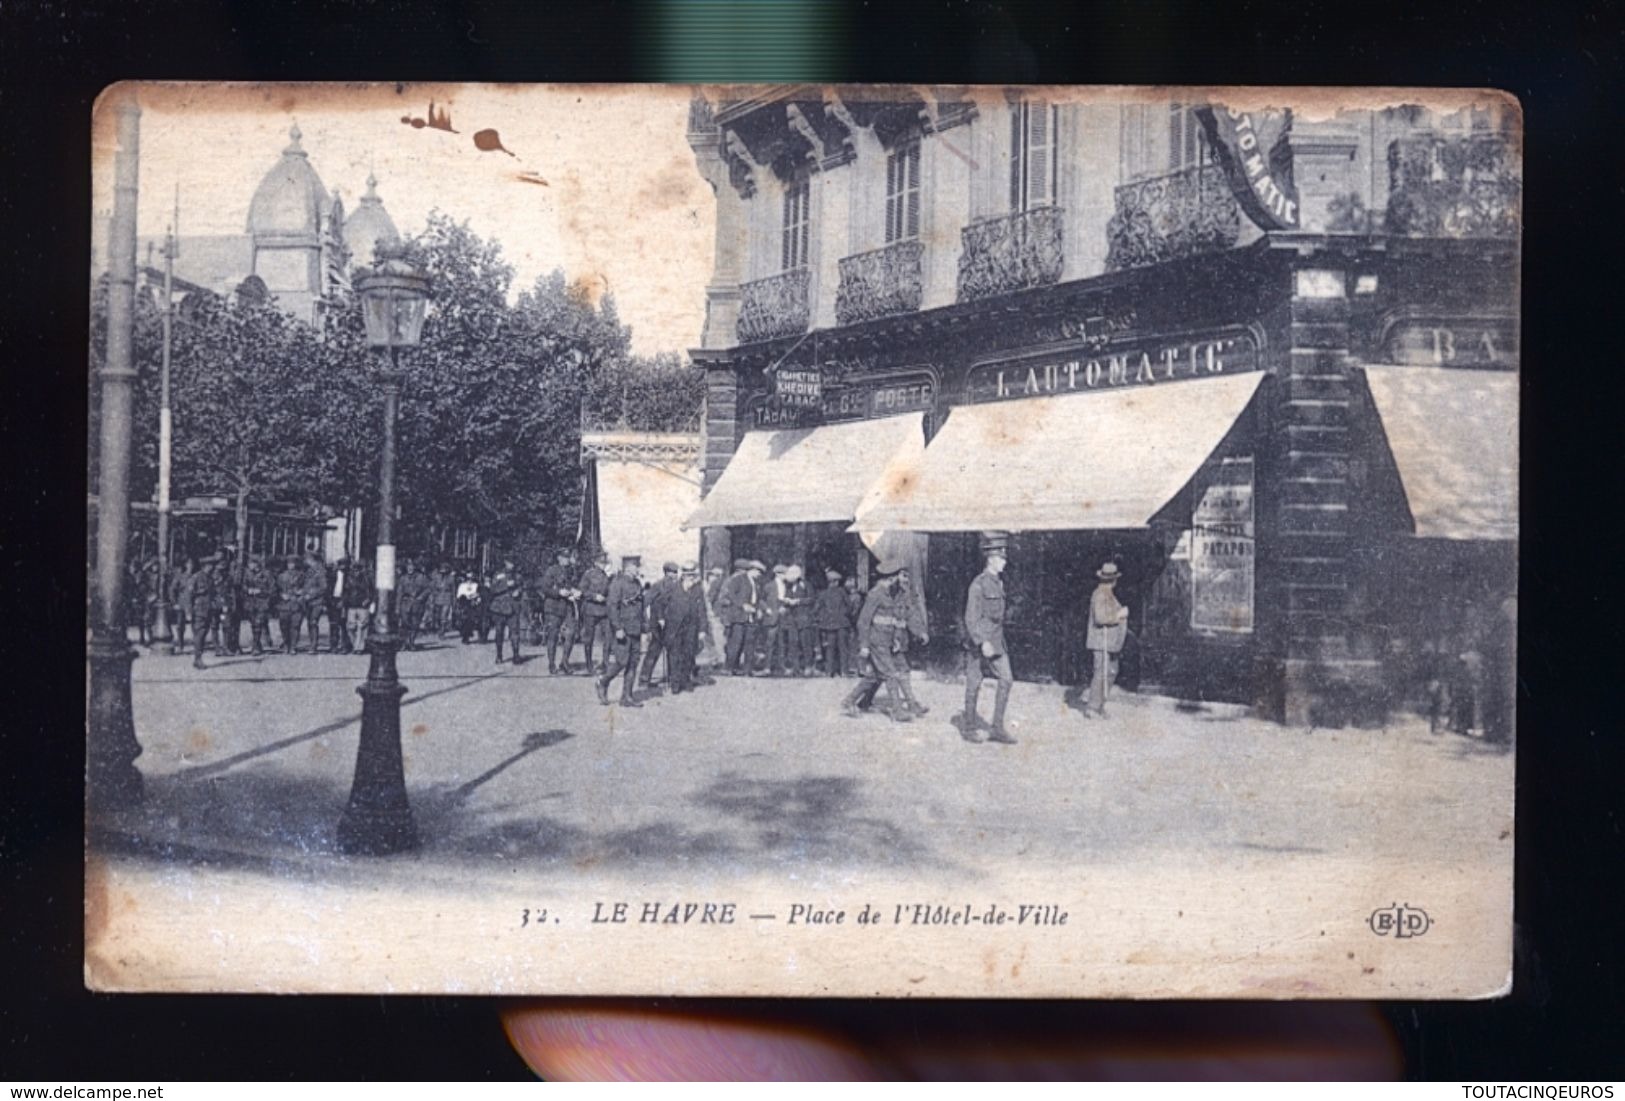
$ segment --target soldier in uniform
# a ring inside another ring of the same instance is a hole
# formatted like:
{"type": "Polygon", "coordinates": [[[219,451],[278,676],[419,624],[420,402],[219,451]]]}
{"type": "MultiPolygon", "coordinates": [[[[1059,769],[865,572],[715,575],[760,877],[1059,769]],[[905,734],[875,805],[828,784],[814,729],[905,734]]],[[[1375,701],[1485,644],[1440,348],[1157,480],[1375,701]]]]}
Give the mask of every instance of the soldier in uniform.
{"type": "Polygon", "coordinates": [[[408,559],[397,595],[397,606],[400,621],[398,631],[404,638],[404,650],[416,650],[416,637],[422,625],[430,594],[428,577],[420,570],[415,559],[408,559]]]}
{"type": "Polygon", "coordinates": [[[174,614],[171,650],[171,656],[179,655],[185,648],[185,629],[191,613],[191,591],[193,577],[196,571],[196,564],[192,558],[187,558],[181,568],[171,573],[168,582],[169,591],[168,596],[174,614]]]}
{"type": "Polygon", "coordinates": [[[284,653],[292,655],[296,652],[303,604],[303,584],[305,575],[297,556],[290,556],[276,577],[278,598],[276,610],[281,636],[281,647],[284,653]]]}
{"type": "MultiPolygon", "coordinates": [[[[648,613],[648,639],[639,675],[643,688],[653,687],[653,674],[662,652],[666,648],[665,631],[667,616],[667,605],[672,595],[680,586],[678,565],[673,562],[667,562],[663,565],[662,578],[651,587],[647,595],[648,613]]],[[[668,679],[670,674],[670,662],[668,658],[668,679]]]]}
{"type": "Polygon", "coordinates": [[[570,675],[569,658],[575,642],[573,607],[580,594],[573,584],[573,554],[567,547],[557,550],[555,563],[543,572],[540,583],[543,606],[543,638],[547,648],[549,673],[570,675]],[[561,667],[557,661],[557,650],[562,640],[564,651],[564,662],[561,667]]]}
{"type": "Polygon", "coordinates": [[[495,636],[495,664],[502,664],[504,660],[503,652],[505,639],[511,641],[512,657],[516,665],[520,663],[520,627],[516,621],[520,608],[520,588],[522,581],[511,558],[504,558],[502,567],[490,580],[486,608],[495,636]]]}
{"type": "Polygon", "coordinates": [[[237,617],[236,582],[236,571],[228,554],[223,560],[217,561],[213,568],[213,613],[215,629],[215,656],[223,657],[240,652],[240,624],[237,617]]]}
{"type": "MultiPolygon", "coordinates": [[[[320,634],[320,618],[326,608],[332,590],[327,569],[318,554],[313,551],[307,555],[302,574],[299,589],[303,615],[310,640],[310,654],[318,653],[320,634]]],[[[297,632],[294,638],[294,651],[298,648],[297,632]]]]}
{"type": "Polygon", "coordinates": [[[878,571],[882,580],[869,594],[858,620],[857,631],[861,680],[843,702],[843,712],[853,718],[869,708],[882,682],[887,686],[890,701],[889,710],[894,721],[907,722],[929,710],[914,698],[908,679],[909,667],[906,654],[911,631],[922,643],[930,640],[925,624],[921,621],[910,591],[910,577],[902,561],[891,560],[881,563],[878,571]]]}
{"type": "Polygon", "coordinates": [[[609,705],[608,688],[617,675],[622,676],[621,706],[634,708],[641,707],[634,694],[641,639],[645,627],[646,606],[642,582],[638,575],[641,564],[640,556],[626,556],[622,558],[622,571],[609,584],[606,595],[608,629],[613,631],[613,642],[606,657],[605,669],[595,682],[599,703],[609,705]]]}
{"type": "MultiPolygon", "coordinates": [[[[606,664],[609,656],[609,629],[607,625],[609,611],[607,602],[610,579],[606,571],[609,560],[607,552],[599,551],[594,557],[593,563],[584,571],[577,585],[580,596],[580,630],[585,659],[585,667],[589,674],[599,671],[594,662],[595,646],[601,642],[606,664]]],[[[566,650],[565,663],[569,662],[570,651],[566,650]]]]}
{"type": "Polygon", "coordinates": [[[217,651],[219,641],[216,613],[215,592],[218,576],[217,560],[212,556],[205,559],[191,579],[190,592],[191,601],[190,614],[193,624],[194,646],[194,668],[201,669],[205,668],[202,658],[205,645],[212,631],[216,635],[217,651]]]}
{"type": "Polygon", "coordinates": [[[985,570],[973,580],[968,591],[964,618],[966,686],[961,734],[968,742],[979,743],[982,723],[978,711],[979,692],[984,676],[991,675],[997,679],[993,717],[988,741],[1000,744],[1016,744],[1005,728],[1004,718],[1009,696],[1013,686],[1013,676],[1004,635],[1006,600],[1001,575],[1007,563],[1008,535],[1002,532],[983,532],[980,546],[985,557],[985,570]]]}
{"type": "Polygon", "coordinates": [[[707,629],[707,602],[704,589],[700,582],[698,564],[691,561],[683,564],[680,580],[668,595],[664,607],[664,640],[667,647],[670,689],[673,695],[694,689],[697,676],[697,662],[702,639],[707,629]]]}
{"type": "Polygon", "coordinates": [[[272,607],[278,595],[275,576],[267,567],[265,560],[262,555],[253,555],[242,577],[243,606],[250,624],[252,642],[251,653],[256,656],[262,655],[269,640],[269,623],[272,607]]]}

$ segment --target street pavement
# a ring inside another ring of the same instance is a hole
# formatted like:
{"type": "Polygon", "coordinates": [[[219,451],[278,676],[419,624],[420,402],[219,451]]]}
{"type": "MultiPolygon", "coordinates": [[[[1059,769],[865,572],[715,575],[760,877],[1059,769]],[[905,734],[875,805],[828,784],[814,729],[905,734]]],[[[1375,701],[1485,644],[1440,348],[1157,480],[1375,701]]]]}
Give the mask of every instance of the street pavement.
{"type": "MultiPolygon", "coordinates": [[[[878,713],[849,719],[839,709],[851,679],[723,678],[689,696],[652,695],[641,710],[599,706],[588,677],[552,677],[534,652],[522,666],[494,665],[492,648],[449,640],[399,656],[406,779],[423,844],[402,875],[498,875],[519,865],[532,877],[655,867],[731,874],[792,873],[799,868],[934,871],[958,880],[1008,866],[1098,867],[1161,860],[1308,858],[1472,864],[1504,856],[1511,812],[1512,756],[1457,735],[1436,735],[1410,717],[1382,729],[1296,730],[1249,717],[1236,707],[1187,708],[1165,698],[1118,694],[1106,719],[1086,719],[1060,686],[1017,683],[1009,714],[1018,745],[966,744],[951,721],[960,709],[961,684],[915,677],[929,716],[901,725],[878,713]]],[[[136,811],[93,815],[92,843],[110,851],[210,866],[312,876],[380,866],[338,855],[334,836],[353,774],[366,656],[206,657],[206,670],[154,648],[134,663],[134,704],[148,798],[136,811]]]]}

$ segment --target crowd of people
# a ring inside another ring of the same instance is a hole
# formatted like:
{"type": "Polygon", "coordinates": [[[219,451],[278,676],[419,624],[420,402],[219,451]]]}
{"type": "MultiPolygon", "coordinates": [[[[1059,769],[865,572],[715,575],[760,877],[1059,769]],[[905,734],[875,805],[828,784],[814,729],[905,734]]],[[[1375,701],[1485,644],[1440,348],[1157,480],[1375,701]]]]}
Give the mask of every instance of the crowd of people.
{"type": "MultiPolygon", "coordinates": [[[[696,563],[665,562],[658,579],[646,581],[640,556],[624,556],[612,577],[608,553],[596,552],[584,568],[568,547],[535,579],[525,576],[508,557],[490,574],[408,559],[391,592],[392,630],[401,649],[417,649],[420,638],[457,636],[463,645],[494,643],[496,663],[522,663],[525,645],[542,648],[550,675],[591,675],[601,705],[618,679],[620,706],[641,707],[640,693],[656,686],[664,659],[664,687],[675,696],[713,682],[713,676],[858,678],[841,707],[856,718],[872,709],[882,688],[889,695],[884,712],[905,723],[929,711],[914,695],[908,653],[912,642],[929,643],[928,625],[904,561],[881,560],[871,590],[830,567],[815,588],[798,563],[738,558],[729,572],[713,567],[703,579],[696,563]]],[[[131,562],[131,618],[143,644],[152,646],[161,597],[168,610],[173,655],[190,649],[199,670],[211,645],[215,656],[278,652],[335,654],[364,652],[379,609],[373,564],[363,557],[324,562],[316,552],[277,560],[254,554],[240,568],[228,550],[172,569],[160,594],[157,560],[131,562]]],[[[961,629],[965,660],[965,708],[957,724],[966,741],[1015,744],[1004,723],[1013,677],[1004,636],[1007,533],[982,533],[984,569],[969,586],[961,629]],[[981,683],[996,680],[992,722],[983,722],[977,711],[981,683]]],[[[1095,670],[1087,714],[1103,716],[1128,615],[1113,596],[1118,567],[1105,563],[1091,604],[1089,639],[1095,670]]]]}

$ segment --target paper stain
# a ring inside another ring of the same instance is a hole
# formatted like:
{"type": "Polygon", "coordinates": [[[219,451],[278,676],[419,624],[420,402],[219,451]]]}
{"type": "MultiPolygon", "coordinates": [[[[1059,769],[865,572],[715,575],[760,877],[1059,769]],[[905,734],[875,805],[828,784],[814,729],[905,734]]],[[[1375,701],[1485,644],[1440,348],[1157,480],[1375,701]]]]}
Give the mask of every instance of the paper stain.
{"type": "Polygon", "coordinates": [[[410,729],[411,736],[420,737],[427,735],[430,729],[428,725],[420,722],[413,725],[410,729]]]}

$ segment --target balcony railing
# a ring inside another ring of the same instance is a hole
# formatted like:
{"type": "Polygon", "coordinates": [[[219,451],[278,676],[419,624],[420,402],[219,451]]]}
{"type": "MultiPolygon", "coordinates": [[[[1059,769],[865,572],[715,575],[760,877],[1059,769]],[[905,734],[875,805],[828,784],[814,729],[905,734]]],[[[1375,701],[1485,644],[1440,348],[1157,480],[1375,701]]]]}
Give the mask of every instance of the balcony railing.
{"type": "Polygon", "coordinates": [[[1397,236],[1464,237],[1516,237],[1520,220],[1521,186],[1515,159],[1504,137],[1496,133],[1455,136],[1423,134],[1396,140],[1389,147],[1390,195],[1385,220],[1386,232],[1397,236]]]}
{"type": "Polygon", "coordinates": [[[1225,250],[1235,246],[1241,229],[1241,212],[1219,165],[1204,165],[1119,186],[1115,192],[1115,211],[1107,226],[1108,247],[1107,271],[1117,271],[1199,254],[1225,250]]]}
{"type": "Polygon", "coordinates": [[[958,277],[958,297],[960,301],[970,301],[1059,282],[1063,261],[1063,211],[1060,207],[1047,206],[998,218],[973,223],[963,228],[958,277]]]}
{"type": "Polygon", "coordinates": [[[809,299],[810,271],[804,267],[741,285],[740,309],[736,331],[740,343],[745,344],[803,334],[808,330],[810,315],[809,299]]]}
{"type": "Polygon", "coordinates": [[[921,307],[923,289],[923,244],[917,240],[899,242],[874,250],[844,258],[839,261],[839,281],[835,306],[838,324],[845,325],[915,311],[921,307]]]}

